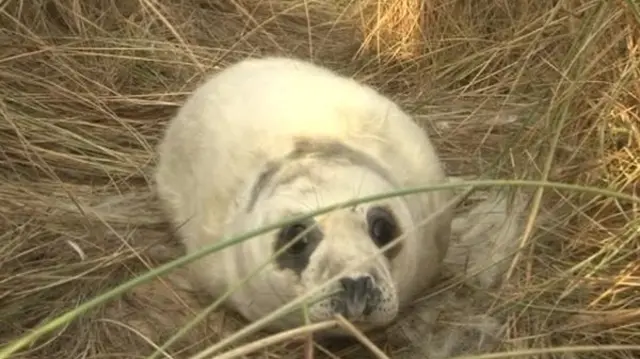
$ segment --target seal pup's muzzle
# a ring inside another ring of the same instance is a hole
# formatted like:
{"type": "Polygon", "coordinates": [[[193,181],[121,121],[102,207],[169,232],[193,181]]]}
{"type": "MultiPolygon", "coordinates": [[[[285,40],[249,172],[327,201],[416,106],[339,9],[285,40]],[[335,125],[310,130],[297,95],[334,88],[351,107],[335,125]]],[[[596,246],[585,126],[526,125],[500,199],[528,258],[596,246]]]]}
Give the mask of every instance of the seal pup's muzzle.
{"type": "Polygon", "coordinates": [[[379,303],[381,296],[381,291],[377,286],[372,276],[367,275],[352,277],[344,277],[339,280],[343,290],[336,295],[334,307],[335,312],[341,314],[351,320],[357,320],[364,316],[368,316],[379,303]]]}

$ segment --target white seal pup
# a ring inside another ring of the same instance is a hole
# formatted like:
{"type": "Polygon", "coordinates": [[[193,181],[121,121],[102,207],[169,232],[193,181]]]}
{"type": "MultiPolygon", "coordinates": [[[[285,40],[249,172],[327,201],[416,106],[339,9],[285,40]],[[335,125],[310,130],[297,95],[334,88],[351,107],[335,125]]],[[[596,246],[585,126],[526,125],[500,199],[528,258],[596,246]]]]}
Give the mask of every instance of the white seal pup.
{"type": "MultiPolygon", "coordinates": [[[[443,183],[447,180],[436,152],[426,134],[399,106],[370,87],[303,60],[279,57],[242,60],[208,78],[186,101],[169,124],[158,148],[159,157],[155,181],[159,196],[188,253],[221,240],[310,210],[363,196],[379,194],[404,187],[443,183]]],[[[351,270],[321,294],[336,293],[309,306],[307,313],[311,321],[327,320],[340,313],[364,330],[387,325],[396,317],[398,311],[432,283],[440,268],[448,248],[452,211],[443,209],[452,197],[451,191],[433,191],[420,194],[392,198],[330,213],[267,233],[198,260],[191,265],[194,277],[212,294],[219,295],[246,276],[294,238],[301,238],[228,298],[227,305],[251,321],[255,321],[332,277],[403,234],[403,240],[386,252],[351,270]],[[304,237],[296,237],[303,229],[310,229],[304,237]]],[[[289,328],[304,322],[299,311],[272,323],[268,330],[289,328]]]]}

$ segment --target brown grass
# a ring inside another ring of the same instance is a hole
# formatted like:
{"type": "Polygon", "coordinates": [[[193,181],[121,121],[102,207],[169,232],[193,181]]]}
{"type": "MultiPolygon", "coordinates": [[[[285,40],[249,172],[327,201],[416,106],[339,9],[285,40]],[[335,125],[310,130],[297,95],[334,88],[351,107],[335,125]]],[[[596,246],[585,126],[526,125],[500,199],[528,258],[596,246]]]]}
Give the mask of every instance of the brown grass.
{"type": "MultiPolygon", "coordinates": [[[[401,103],[426,125],[453,174],[488,173],[493,177],[543,179],[601,186],[637,195],[640,178],[640,7],[632,1],[563,0],[481,1],[429,0],[417,15],[417,1],[361,2],[354,1],[244,0],[95,0],[0,1],[0,250],[0,343],[4,343],[101,292],[180,253],[150,193],[149,175],[155,159],[154,147],[165,122],[204,74],[244,57],[278,53],[310,58],[371,84],[401,103]]],[[[560,345],[640,343],[640,249],[638,208],[609,198],[546,190],[539,211],[553,220],[534,229],[507,285],[495,296],[491,312],[509,320],[505,349],[542,348],[560,345]]],[[[135,358],[149,354],[209,301],[191,292],[178,271],[159,282],[146,285],[90,313],[21,353],[24,358],[135,358]]],[[[176,357],[186,357],[217,341],[243,324],[231,313],[216,312],[168,350],[176,357]]],[[[299,341],[262,348],[258,357],[300,358],[303,345],[299,341]]],[[[589,358],[634,358],[638,352],[589,353],[589,358]]],[[[342,350],[345,358],[362,358],[368,351],[354,346],[342,350]]],[[[393,348],[381,337],[375,342],[393,357],[393,348]]]]}

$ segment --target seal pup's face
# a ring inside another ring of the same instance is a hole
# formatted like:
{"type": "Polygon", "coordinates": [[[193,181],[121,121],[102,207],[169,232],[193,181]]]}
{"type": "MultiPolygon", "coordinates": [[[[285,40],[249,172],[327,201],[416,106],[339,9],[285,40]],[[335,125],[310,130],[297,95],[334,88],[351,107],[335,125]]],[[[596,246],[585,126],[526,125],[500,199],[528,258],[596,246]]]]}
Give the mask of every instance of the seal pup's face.
{"type": "MultiPolygon", "coordinates": [[[[336,314],[341,314],[358,326],[365,329],[386,325],[396,317],[400,301],[396,285],[398,261],[407,261],[402,240],[382,254],[379,249],[402,235],[414,235],[405,231],[414,225],[407,203],[399,197],[358,205],[294,223],[249,241],[258,241],[240,251],[245,257],[249,252],[259,260],[235,257],[236,275],[245,276],[252,270],[240,264],[266,261],[278,251],[283,251],[275,260],[244,288],[238,297],[253,299],[242,304],[236,300],[236,305],[246,318],[255,320],[337,276],[337,280],[318,292],[309,302],[307,315],[311,321],[332,319],[336,314]]],[[[385,171],[368,160],[345,159],[336,153],[336,158],[318,156],[302,157],[268,168],[255,183],[246,201],[246,210],[239,210],[234,221],[244,228],[255,228],[301,214],[314,209],[360,197],[392,191],[396,187],[385,171]]],[[[297,311],[280,322],[277,326],[286,327],[300,324],[304,320],[301,312],[297,311]]]]}

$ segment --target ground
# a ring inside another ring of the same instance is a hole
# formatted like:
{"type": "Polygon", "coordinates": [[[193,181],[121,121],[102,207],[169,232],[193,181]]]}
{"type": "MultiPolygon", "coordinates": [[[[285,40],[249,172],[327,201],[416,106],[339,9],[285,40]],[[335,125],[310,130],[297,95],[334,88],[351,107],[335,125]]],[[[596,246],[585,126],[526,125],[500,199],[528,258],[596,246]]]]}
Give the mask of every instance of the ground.
{"type": "MultiPolygon", "coordinates": [[[[0,344],[8,342],[142,272],[178,256],[180,252],[153,196],[150,174],[155,160],[155,146],[167,120],[204,75],[241,58],[270,54],[284,54],[310,59],[368,83],[398,102],[428,130],[452,175],[472,175],[487,178],[549,180],[637,195],[640,176],[640,5],[632,0],[478,0],[474,1],[432,0],[344,1],[260,0],[95,0],[0,0],[0,271],[0,344]]],[[[533,194],[523,245],[503,289],[492,294],[491,311],[507,320],[503,351],[600,344],[601,349],[574,354],[541,354],[535,357],[634,358],[639,353],[605,346],[640,343],[638,203],[607,195],[546,188],[533,194]]],[[[43,336],[16,358],[132,358],[150,354],[208,302],[182,285],[179,271],[130,291],[43,336]]],[[[215,312],[167,350],[176,357],[185,357],[217,342],[243,324],[233,313],[215,312]]],[[[286,342],[258,349],[257,357],[302,357],[300,342],[286,342]]],[[[351,345],[341,351],[344,358],[361,358],[366,349],[351,345]]],[[[373,343],[391,351],[384,337],[377,336],[373,343]]]]}

